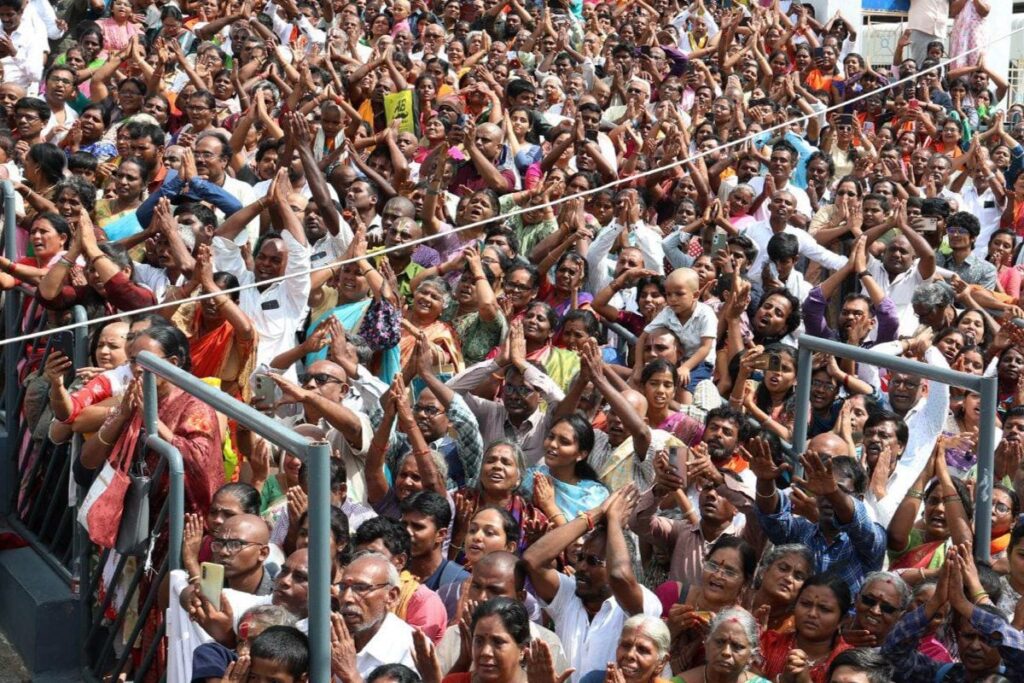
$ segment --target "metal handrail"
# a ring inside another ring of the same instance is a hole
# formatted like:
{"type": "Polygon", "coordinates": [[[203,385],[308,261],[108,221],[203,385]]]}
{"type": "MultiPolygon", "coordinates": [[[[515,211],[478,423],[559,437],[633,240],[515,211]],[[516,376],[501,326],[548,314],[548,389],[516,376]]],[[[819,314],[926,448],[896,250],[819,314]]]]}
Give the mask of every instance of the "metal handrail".
{"type": "MultiPolygon", "coordinates": [[[[986,562],[990,561],[991,518],[995,440],[994,430],[998,400],[997,379],[991,370],[981,376],[956,371],[823,338],[805,334],[799,339],[795,415],[793,446],[794,458],[805,451],[806,445],[810,405],[810,388],[812,369],[812,353],[819,352],[921,377],[941,383],[977,392],[981,397],[977,480],[974,517],[975,533],[974,551],[977,558],[986,562]]],[[[794,461],[794,470],[799,473],[799,461],[794,461]]]]}
{"type": "MultiPolygon", "coordinates": [[[[0,459],[0,465],[4,468],[0,472],[0,515],[9,514],[12,510],[14,499],[13,494],[18,481],[17,473],[16,442],[17,428],[12,428],[16,423],[15,417],[19,414],[18,405],[17,356],[8,349],[4,354],[4,387],[2,400],[4,412],[4,426],[2,436],[3,451],[7,456],[0,459]]],[[[14,186],[10,181],[6,180],[0,182],[0,194],[3,204],[3,217],[4,253],[7,258],[16,259],[17,249],[15,229],[16,223],[14,186]]],[[[19,329],[19,317],[18,306],[20,297],[15,292],[6,292],[3,312],[6,335],[14,335],[19,329]]]]}
{"type": "MultiPolygon", "coordinates": [[[[159,449],[166,443],[157,436],[156,426],[157,414],[156,375],[203,401],[219,412],[305,461],[308,467],[310,543],[308,547],[309,567],[309,602],[308,633],[310,645],[309,681],[330,681],[330,596],[331,566],[329,549],[330,529],[330,479],[329,466],[331,449],[326,441],[313,442],[225,393],[205,383],[171,363],[148,352],[141,352],[134,360],[144,371],[144,413],[148,433],[147,444],[155,443],[159,449]]],[[[183,525],[183,490],[182,507],[177,515],[172,511],[171,524],[183,525]]],[[[177,546],[180,560],[181,535],[177,536],[176,544],[172,525],[171,553],[177,546]]],[[[175,555],[169,557],[173,569],[175,555]]]]}

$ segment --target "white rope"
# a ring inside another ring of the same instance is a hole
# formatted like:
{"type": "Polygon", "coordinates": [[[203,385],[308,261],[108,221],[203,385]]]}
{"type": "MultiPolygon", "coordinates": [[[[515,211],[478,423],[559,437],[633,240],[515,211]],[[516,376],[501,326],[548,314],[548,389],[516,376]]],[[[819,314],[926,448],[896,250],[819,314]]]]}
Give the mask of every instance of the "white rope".
{"type": "Polygon", "coordinates": [[[127,316],[158,311],[170,305],[179,305],[200,301],[223,294],[230,294],[255,287],[268,286],[287,279],[306,276],[313,273],[388,254],[394,251],[429,242],[441,236],[446,236],[473,229],[504,220],[508,217],[557,205],[594,194],[683,165],[729,148],[741,146],[757,137],[787,128],[795,122],[803,122],[847,107],[851,104],[868,98],[882,91],[889,90],[912,81],[929,72],[943,69],[955,59],[980,51],[990,44],[1004,40],[1024,30],[1021,26],[988,43],[974,47],[944,61],[886,85],[850,98],[820,111],[795,117],[735,140],[726,142],[710,150],[698,152],[683,159],[678,159],[662,166],[633,174],[627,177],[615,179],[603,185],[536,205],[516,208],[506,213],[462,226],[454,227],[448,231],[419,238],[363,256],[332,262],[301,271],[210,293],[203,293],[170,303],[159,304],[97,318],[81,323],[74,323],[0,340],[0,347],[75,329],[79,327],[122,320],[127,316]]]}

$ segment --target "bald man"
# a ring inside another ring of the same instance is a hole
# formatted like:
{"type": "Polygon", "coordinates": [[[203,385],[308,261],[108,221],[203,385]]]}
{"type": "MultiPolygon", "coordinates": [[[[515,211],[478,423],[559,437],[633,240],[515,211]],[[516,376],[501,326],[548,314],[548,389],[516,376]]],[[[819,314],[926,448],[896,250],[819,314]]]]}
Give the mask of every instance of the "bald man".
{"type": "Polygon", "coordinates": [[[486,123],[475,126],[470,123],[466,125],[465,146],[470,161],[462,164],[452,177],[448,190],[460,196],[465,196],[484,189],[491,189],[500,194],[505,194],[516,189],[516,177],[511,165],[511,154],[507,154],[504,143],[504,134],[501,128],[494,124],[486,123]]]}
{"type": "Polygon", "coordinates": [[[664,448],[669,440],[674,440],[671,434],[662,430],[652,430],[647,423],[647,402],[643,394],[629,388],[620,392],[612,386],[602,373],[595,373],[594,385],[611,407],[608,413],[607,433],[611,449],[605,449],[593,453],[589,463],[596,471],[601,481],[613,491],[631,481],[636,481],[642,490],[654,481],[653,461],[655,448],[664,448]]]}
{"type": "Polygon", "coordinates": [[[270,534],[266,523],[261,517],[250,514],[240,514],[230,518],[222,525],[218,534],[211,543],[212,561],[224,567],[225,586],[241,592],[257,595],[269,595],[273,588],[273,577],[263,564],[268,557],[270,534]]]}
{"type": "MultiPolygon", "coordinates": [[[[467,602],[481,603],[499,597],[522,601],[530,612],[530,603],[536,600],[525,591],[525,573],[518,569],[519,557],[503,550],[486,554],[474,565],[466,594],[467,602]]],[[[461,646],[460,626],[457,622],[446,629],[442,639],[436,650],[443,674],[448,674],[459,658],[461,646]]],[[[531,621],[529,625],[531,639],[539,639],[548,644],[551,652],[555,671],[560,672],[570,668],[560,638],[552,631],[531,621]]]]}

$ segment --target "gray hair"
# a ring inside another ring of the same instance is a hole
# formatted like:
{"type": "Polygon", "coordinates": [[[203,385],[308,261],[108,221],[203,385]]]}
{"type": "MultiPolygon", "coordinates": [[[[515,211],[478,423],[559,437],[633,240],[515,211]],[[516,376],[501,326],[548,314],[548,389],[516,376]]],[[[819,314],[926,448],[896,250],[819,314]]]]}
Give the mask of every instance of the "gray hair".
{"type": "Polygon", "coordinates": [[[671,637],[668,627],[662,619],[642,614],[638,614],[630,617],[623,623],[622,634],[631,629],[638,631],[650,639],[654,644],[659,657],[666,657],[669,652],[671,637]]]}
{"type": "Polygon", "coordinates": [[[954,300],[954,291],[951,286],[944,282],[940,281],[932,281],[921,284],[917,287],[912,297],[912,305],[917,305],[933,309],[941,307],[947,307],[953,304],[954,300]]]}
{"type": "Polygon", "coordinates": [[[387,569],[387,582],[390,587],[401,587],[401,581],[399,573],[392,561],[381,553],[374,551],[367,550],[355,553],[349,566],[357,560],[364,559],[369,559],[378,561],[384,565],[387,569]]]}
{"type": "Polygon", "coordinates": [[[813,554],[806,545],[798,543],[793,543],[774,546],[765,553],[755,574],[755,579],[754,583],[755,587],[760,587],[764,572],[775,563],[786,556],[793,555],[797,555],[804,559],[812,573],[816,565],[813,554]]]}
{"type": "MultiPolygon", "coordinates": [[[[448,464],[443,454],[433,449],[429,449],[429,453],[442,480],[447,481],[448,477],[448,464]]],[[[413,456],[413,452],[410,450],[398,459],[395,471],[396,473],[400,471],[404,463],[409,457],[413,456]]]]}
{"type": "Polygon", "coordinates": [[[860,594],[871,584],[878,581],[883,581],[893,586],[899,594],[900,608],[906,608],[912,597],[912,592],[910,587],[897,573],[889,571],[875,571],[866,575],[861,585],[860,594]]]}
{"type": "Polygon", "coordinates": [[[436,276],[428,277],[420,282],[419,289],[429,286],[433,287],[441,294],[443,311],[449,308],[453,300],[450,286],[443,278],[436,276]]]}
{"type": "MultiPolygon", "coordinates": [[[[524,454],[520,446],[515,442],[509,439],[503,438],[499,438],[489,443],[485,449],[483,455],[485,457],[495,448],[501,446],[508,447],[511,451],[520,475],[520,485],[527,468],[524,454]]],[[[483,488],[480,479],[480,474],[478,471],[477,475],[476,488],[482,492],[483,488]]],[[[481,468],[483,462],[481,458],[481,468]]]]}
{"type": "Polygon", "coordinates": [[[245,611],[238,623],[250,618],[265,628],[272,626],[295,626],[298,621],[298,617],[292,612],[280,605],[267,604],[255,606],[245,611]]]}
{"type": "Polygon", "coordinates": [[[711,622],[708,633],[709,639],[725,622],[737,622],[746,633],[751,650],[756,651],[759,649],[759,628],[757,622],[749,612],[742,608],[734,607],[720,612],[715,616],[711,622]]]}

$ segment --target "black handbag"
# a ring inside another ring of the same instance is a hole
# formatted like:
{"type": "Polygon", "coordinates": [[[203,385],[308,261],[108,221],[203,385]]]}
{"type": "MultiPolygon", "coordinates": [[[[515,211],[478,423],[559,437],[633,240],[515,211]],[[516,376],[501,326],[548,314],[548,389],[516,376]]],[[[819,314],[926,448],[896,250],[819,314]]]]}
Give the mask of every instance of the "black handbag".
{"type": "Polygon", "coordinates": [[[152,487],[152,478],[143,471],[144,465],[141,458],[129,471],[129,483],[125,496],[122,516],[114,549],[122,555],[144,557],[148,552],[150,541],[150,491],[152,487]]]}

